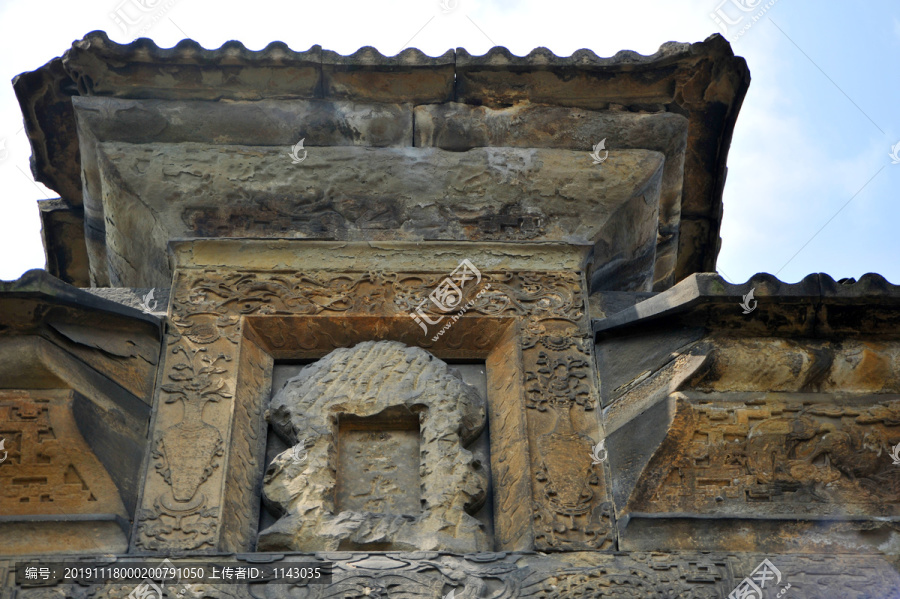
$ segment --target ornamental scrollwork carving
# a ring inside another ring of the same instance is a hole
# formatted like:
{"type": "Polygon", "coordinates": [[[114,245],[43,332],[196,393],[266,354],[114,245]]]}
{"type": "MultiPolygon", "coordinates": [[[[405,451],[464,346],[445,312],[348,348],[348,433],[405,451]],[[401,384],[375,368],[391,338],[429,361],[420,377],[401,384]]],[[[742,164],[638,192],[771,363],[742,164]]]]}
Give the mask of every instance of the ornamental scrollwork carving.
{"type": "MultiPolygon", "coordinates": [[[[189,317],[203,314],[220,317],[254,314],[271,315],[311,315],[323,313],[341,313],[402,315],[412,313],[441,281],[445,275],[432,273],[388,273],[377,271],[342,273],[316,273],[272,274],[252,272],[220,274],[213,270],[180,275],[193,278],[176,287],[173,304],[173,321],[181,327],[187,326],[189,317]]],[[[522,273],[485,273],[483,283],[491,285],[490,290],[476,298],[469,313],[487,316],[526,316],[535,321],[553,319],[581,328],[585,315],[583,294],[578,276],[568,273],[522,273]]],[[[438,309],[426,302],[424,307],[436,315],[442,315],[438,309]]],[[[206,344],[211,336],[193,332],[206,344]]],[[[232,322],[217,322],[217,327],[228,326],[232,322]]]]}

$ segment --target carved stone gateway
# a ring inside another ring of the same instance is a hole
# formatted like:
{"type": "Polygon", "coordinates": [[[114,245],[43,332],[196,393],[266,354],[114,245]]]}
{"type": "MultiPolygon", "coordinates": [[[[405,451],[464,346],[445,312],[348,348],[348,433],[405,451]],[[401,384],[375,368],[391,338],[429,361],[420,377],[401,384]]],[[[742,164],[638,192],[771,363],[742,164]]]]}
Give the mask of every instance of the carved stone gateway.
{"type": "MultiPolygon", "coordinates": [[[[24,556],[122,564],[136,558],[275,564],[333,563],[330,584],[210,580],[191,589],[195,598],[648,599],[900,599],[900,289],[871,274],[848,286],[816,274],[793,286],[761,274],[743,286],[729,286],[714,273],[728,145],[750,74],[720,35],[697,44],[666,44],[650,57],[626,51],[605,59],[583,49],[566,59],[541,48],[521,58],[500,47],[474,57],[461,48],[433,58],[411,48],[392,58],[367,47],[348,57],[315,46],[301,53],[277,43],[253,52],[234,42],[209,51],[188,40],[165,50],[144,39],[122,46],[95,31],[61,57],[14,81],[33,149],[35,176],[63,196],[42,206],[49,272],[82,290],[36,270],[0,289],[0,599],[135,598],[137,585],[13,579],[14,563],[24,556]],[[738,306],[751,290],[760,304],[747,314],[738,306]],[[598,162],[590,152],[602,139],[607,151],[598,162]]],[[[187,596],[168,585],[160,597],[187,596]]]]}

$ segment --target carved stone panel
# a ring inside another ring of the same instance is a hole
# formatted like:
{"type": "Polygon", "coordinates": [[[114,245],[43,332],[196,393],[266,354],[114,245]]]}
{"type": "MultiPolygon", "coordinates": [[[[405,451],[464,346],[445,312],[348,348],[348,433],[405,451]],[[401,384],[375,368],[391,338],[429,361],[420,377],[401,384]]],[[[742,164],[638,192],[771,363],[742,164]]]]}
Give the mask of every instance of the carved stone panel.
{"type": "Polygon", "coordinates": [[[403,414],[389,415],[383,412],[378,415],[360,419],[342,418],[339,423],[338,444],[338,479],[335,492],[335,509],[339,511],[367,512],[385,514],[389,513],[416,514],[421,513],[420,464],[420,434],[417,415],[410,413],[406,419],[403,414]]]}
{"type": "Polygon", "coordinates": [[[111,551],[122,551],[127,544],[124,532],[115,519],[127,520],[128,516],[115,483],[79,431],[73,412],[73,392],[66,390],[33,390],[29,391],[0,391],[0,438],[3,442],[0,459],[0,515],[5,516],[0,523],[0,554],[33,553],[37,551],[51,553],[102,548],[111,551]],[[84,521],[92,521],[93,527],[80,526],[76,521],[79,517],[84,521]],[[41,517],[49,516],[58,519],[40,522],[41,517]]]}
{"type": "MultiPolygon", "coordinates": [[[[674,548],[768,547],[774,551],[791,549],[807,552],[871,551],[895,538],[900,520],[900,469],[892,463],[890,448],[900,442],[900,399],[895,395],[843,398],[839,402],[824,394],[800,393],[717,393],[678,392],[644,414],[642,427],[650,431],[667,421],[667,435],[659,442],[654,442],[655,432],[640,440],[650,446],[648,454],[636,448],[632,461],[644,465],[638,482],[626,497],[628,476],[616,485],[621,523],[629,522],[620,541],[626,547],[638,549],[653,545],[674,548]],[[695,519],[715,517],[700,528],[695,519]]],[[[627,452],[635,443],[635,425],[627,425],[612,434],[612,448],[627,452]]]]}
{"type": "MultiPolygon", "coordinates": [[[[374,340],[391,340],[428,351],[440,358],[485,359],[490,417],[490,449],[494,488],[494,531],[497,549],[554,551],[615,548],[614,526],[605,466],[592,463],[591,448],[603,438],[599,425],[583,274],[577,271],[585,256],[583,248],[543,244],[527,247],[498,244],[399,243],[359,244],[283,240],[277,241],[187,241],[173,246],[176,270],[172,296],[170,338],[154,435],[156,451],[146,474],[143,503],[136,527],[137,547],[143,550],[251,550],[256,535],[252,492],[266,448],[259,409],[268,401],[272,360],[319,359],[336,349],[374,340]],[[466,296],[466,312],[450,316],[426,300],[464,258],[482,267],[478,291],[466,296]],[[190,437],[204,440],[179,449],[186,426],[190,437]],[[199,266],[209,260],[233,264],[229,268],[199,266]],[[279,264],[280,271],[267,271],[261,263],[279,264]],[[240,451],[228,440],[230,434],[240,441],[240,451]],[[413,319],[420,307],[427,318],[413,319]],[[231,454],[219,453],[219,441],[231,454]],[[429,270],[413,267],[427,261],[429,270]]],[[[372,418],[391,406],[323,422],[308,448],[310,466],[316,459],[336,470],[322,487],[334,488],[341,502],[343,485],[337,473],[341,450],[354,447],[352,426],[371,427],[373,421],[352,423],[350,417],[372,418]]],[[[466,551],[487,547],[470,514],[483,487],[479,484],[457,495],[453,526],[466,531],[466,551]]],[[[391,415],[390,442],[411,452],[409,411],[391,415]]],[[[293,531],[276,538],[269,530],[259,547],[290,547],[293,531]]],[[[448,498],[430,496],[426,484],[420,497],[423,513],[448,498]]],[[[429,433],[419,421],[420,454],[428,454],[429,433]]],[[[300,475],[295,462],[279,463],[288,478],[300,475]]],[[[357,537],[371,543],[385,534],[367,532],[357,537]]],[[[302,525],[287,518],[281,526],[290,532],[302,525]]],[[[270,501],[287,504],[271,486],[270,501]]],[[[295,431],[291,444],[306,438],[295,431]]]]}
{"type": "Polygon", "coordinates": [[[487,481],[466,447],[485,425],[485,408],[477,391],[448,369],[447,365],[424,350],[389,341],[362,343],[351,349],[337,349],[290,380],[272,401],[270,421],[275,429],[292,444],[302,443],[309,460],[297,460],[293,449],[278,457],[265,475],[264,496],[287,514],[271,528],[261,532],[259,546],[265,550],[329,550],[374,547],[469,552],[490,549],[490,541],[472,515],[486,499],[487,481]]]}

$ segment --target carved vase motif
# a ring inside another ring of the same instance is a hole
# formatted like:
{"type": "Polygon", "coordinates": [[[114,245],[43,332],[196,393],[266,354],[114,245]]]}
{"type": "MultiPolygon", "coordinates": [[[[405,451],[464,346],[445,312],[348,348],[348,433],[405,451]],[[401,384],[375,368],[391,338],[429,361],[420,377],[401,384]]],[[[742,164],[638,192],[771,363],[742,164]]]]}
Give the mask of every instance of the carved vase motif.
{"type": "Polygon", "coordinates": [[[199,420],[190,421],[186,420],[165,430],[161,436],[166,459],[169,464],[178,464],[177,468],[171,468],[171,485],[174,498],[179,502],[188,502],[195,494],[200,485],[206,480],[214,467],[212,463],[222,444],[222,440],[218,429],[199,420]]]}
{"type": "Polygon", "coordinates": [[[590,510],[593,492],[588,485],[591,467],[590,456],[593,444],[591,438],[573,430],[569,414],[567,410],[561,415],[557,414],[557,420],[553,431],[538,438],[537,447],[542,458],[547,477],[546,495],[553,508],[559,513],[571,516],[583,514],[590,510]]]}

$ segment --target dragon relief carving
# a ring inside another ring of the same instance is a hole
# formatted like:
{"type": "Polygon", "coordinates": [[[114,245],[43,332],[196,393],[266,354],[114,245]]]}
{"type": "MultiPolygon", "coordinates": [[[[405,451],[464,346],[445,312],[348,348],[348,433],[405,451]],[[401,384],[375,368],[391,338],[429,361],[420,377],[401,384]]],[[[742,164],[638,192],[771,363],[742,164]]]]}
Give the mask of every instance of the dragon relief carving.
{"type": "Polygon", "coordinates": [[[207,403],[233,398],[221,374],[228,372],[220,363],[232,361],[224,354],[209,356],[205,347],[190,349],[178,344],[171,352],[176,356],[180,354],[183,360],[171,366],[168,378],[173,382],[162,385],[161,390],[168,395],[164,402],[169,405],[180,401],[183,407],[182,421],[165,429],[158,435],[152,455],[156,470],[167,484],[169,488],[153,500],[153,509],[141,509],[141,544],[149,549],[173,545],[190,551],[212,543],[219,507],[208,507],[206,495],[197,491],[218,466],[217,458],[223,455],[223,441],[219,429],[203,420],[203,410],[207,403]]]}

